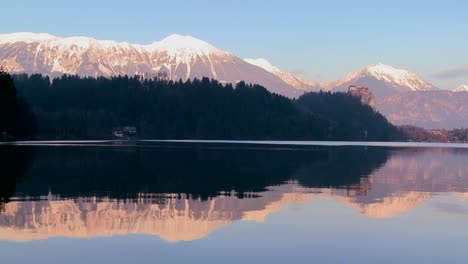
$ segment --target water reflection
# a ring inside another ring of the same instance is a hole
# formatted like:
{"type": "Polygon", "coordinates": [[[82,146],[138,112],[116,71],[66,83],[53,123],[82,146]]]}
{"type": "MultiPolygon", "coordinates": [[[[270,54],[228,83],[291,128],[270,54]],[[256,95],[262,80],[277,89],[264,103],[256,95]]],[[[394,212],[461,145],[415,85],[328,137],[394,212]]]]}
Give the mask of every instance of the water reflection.
{"type": "Polygon", "coordinates": [[[188,241],[202,238],[218,228],[228,225],[237,220],[248,220],[261,222],[271,213],[280,210],[283,205],[299,202],[307,202],[310,198],[310,194],[296,192],[297,185],[293,184],[275,187],[267,191],[259,193],[254,197],[239,198],[235,196],[226,196],[222,195],[205,200],[188,198],[184,195],[166,195],[157,199],[145,198],[130,201],[92,197],[61,200],[56,197],[49,197],[42,201],[18,201],[8,203],[0,217],[0,239],[23,241],[35,239],[42,239],[54,236],[83,237],[106,236],[121,234],[145,234],[156,235],[168,241],[188,241]]]}
{"type": "Polygon", "coordinates": [[[353,191],[333,190],[331,195],[340,197],[340,201],[359,208],[362,214],[372,217],[383,218],[395,216],[397,213],[409,211],[425,200],[430,199],[434,194],[447,192],[451,192],[463,196],[468,190],[468,150],[446,149],[404,149],[392,154],[385,164],[363,179],[361,183],[357,185],[353,191]]]}
{"type": "Polygon", "coordinates": [[[4,203],[9,201],[14,194],[16,190],[16,184],[25,174],[29,167],[32,156],[33,150],[26,150],[23,148],[12,146],[1,146],[0,149],[0,204],[0,212],[3,208],[4,203]]]}
{"type": "MultiPolygon", "coordinates": [[[[88,237],[133,234],[145,234],[158,236],[167,241],[186,241],[200,239],[220,228],[239,220],[262,222],[272,213],[280,211],[287,205],[299,203],[314,203],[320,197],[330,197],[344,204],[356,208],[357,213],[374,218],[390,218],[411,210],[438,193],[453,192],[462,199],[468,198],[468,150],[443,148],[437,149],[393,149],[374,147],[304,147],[292,148],[244,147],[234,148],[226,146],[211,147],[189,144],[166,145],[132,147],[58,147],[14,148],[16,159],[6,158],[13,153],[11,147],[0,152],[4,158],[3,168],[1,190],[3,203],[0,219],[0,240],[28,241],[59,236],[84,238],[88,237]],[[27,154],[33,152],[34,158],[27,154]]],[[[456,212],[452,205],[439,205],[446,212],[456,212]]]]}

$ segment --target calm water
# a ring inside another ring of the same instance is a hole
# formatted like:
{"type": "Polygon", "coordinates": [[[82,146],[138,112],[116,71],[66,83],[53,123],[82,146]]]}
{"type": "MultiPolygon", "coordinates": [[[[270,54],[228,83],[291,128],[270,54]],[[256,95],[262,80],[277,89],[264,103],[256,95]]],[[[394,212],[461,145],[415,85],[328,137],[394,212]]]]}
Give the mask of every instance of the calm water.
{"type": "Polygon", "coordinates": [[[468,259],[468,151],[467,145],[441,145],[393,144],[382,146],[376,143],[361,146],[354,144],[266,144],[240,144],[236,142],[160,142],[156,141],[122,142],[59,142],[35,143],[27,142],[0,146],[0,263],[313,263],[466,263],[468,259]]]}

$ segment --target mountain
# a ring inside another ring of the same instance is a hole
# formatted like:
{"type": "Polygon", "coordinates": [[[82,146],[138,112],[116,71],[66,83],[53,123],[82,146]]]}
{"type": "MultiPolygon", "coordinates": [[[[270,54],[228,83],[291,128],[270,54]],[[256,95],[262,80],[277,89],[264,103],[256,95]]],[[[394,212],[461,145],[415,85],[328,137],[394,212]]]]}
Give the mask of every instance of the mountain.
{"type": "MultiPolygon", "coordinates": [[[[205,76],[222,82],[237,83],[242,80],[248,83],[257,83],[276,93],[292,98],[297,97],[308,91],[347,91],[349,86],[368,87],[375,97],[377,110],[387,115],[391,121],[397,124],[415,124],[430,128],[445,125],[452,127],[466,126],[467,117],[464,111],[462,99],[451,96],[447,93],[441,92],[441,98],[433,98],[434,93],[425,94],[426,91],[437,91],[436,87],[413,72],[381,63],[367,66],[336,81],[323,83],[306,80],[280,69],[264,59],[242,59],[231,53],[222,50],[206,42],[193,37],[174,34],[160,41],[147,45],[132,44],[105,40],[98,40],[87,37],[69,37],[65,38],[43,33],[14,33],[10,34],[0,34],[0,66],[13,73],[40,73],[53,76],[68,74],[87,76],[141,75],[145,77],[164,77],[172,80],[200,78],[205,76]],[[415,108],[413,104],[421,104],[423,101],[426,105],[415,108]],[[403,105],[403,102],[413,103],[409,105],[403,105]],[[403,109],[407,110],[411,115],[404,113],[403,109]],[[418,102],[413,100],[423,100],[418,102]]],[[[467,85],[461,85],[455,92],[468,90],[467,85]]]]}
{"type": "Polygon", "coordinates": [[[337,81],[325,84],[325,87],[331,90],[338,91],[346,91],[349,86],[351,85],[367,87],[371,90],[378,100],[393,94],[411,91],[426,91],[437,90],[437,88],[414,73],[407,70],[394,68],[392,66],[381,63],[377,63],[363,68],[337,81]]]}
{"type": "Polygon", "coordinates": [[[319,83],[297,77],[290,73],[281,70],[277,67],[271,64],[270,62],[263,58],[253,59],[246,58],[245,61],[251,64],[259,67],[275,75],[281,79],[286,83],[292,86],[297,89],[307,91],[316,90],[320,89],[319,83]]]}
{"type": "Polygon", "coordinates": [[[378,110],[396,125],[413,125],[428,128],[444,128],[449,129],[454,128],[467,127],[468,113],[468,93],[464,92],[455,92],[444,90],[436,91],[422,91],[402,93],[395,94],[387,97],[382,101],[377,103],[378,110]]]}
{"type": "Polygon", "coordinates": [[[464,85],[461,85],[452,91],[457,92],[468,92],[468,85],[462,84],[464,85]]]}
{"type": "Polygon", "coordinates": [[[12,73],[39,73],[55,76],[66,74],[85,76],[94,76],[141,75],[145,77],[164,76],[172,80],[182,80],[205,77],[214,78],[221,82],[236,83],[243,80],[249,83],[257,83],[267,88],[271,91],[290,97],[297,97],[306,91],[323,90],[345,91],[351,85],[369,87],[378,100],[396,92],[435,90],[434,86],[415,74],[411,72],[380,63],[368,66],[337,81],[326,83],[320,83],[303,79],[281,70],[264,59],[241,59],[229,52],[224,51],[206,42],[193,37],[174,34],[160,41],[147,45],[134,44],[104,40],[98,40],[87,37],[60,37],[43,33],[23,33],[0,34],[0,65],[12,73]]]}
{"type": "MultiPolygon", "coordinates": [[[[349,86],[357,86],[368,87],[375,97],[377,110],[386,116],[393,124],[400,125],[412,125],[427,128],[445,128],[449,129],[454,128],[466,127],[468,118],[468,97],[464,94],[456,94],[452,91],[440,90],[419,76],[407,70],[397,69],[389,65],[380,63],[368,66],[356,72],[350,74],[342,79],[335,82],[325,84],[325,89],[329,89],[333,91],[346,91],[349,86]]],[[[462,91],[468,87],[461,86],[453,91],[462,91]]]]}
{"type": "Polygon", "coordinates": [[[164,76],[172,80],[200,78],[205,77],[214,78],[221,82],[236,83],[243,80],[249,83],[257,83],[266,87],[273,92],[295,98],[304,92],[286,83],[275,75],[261,68],[246,62],[233,54],[219,49],[208,43],[190,36],[185,36],[174,34],[160,41],[147,45],[132,44],[84,37],[70,37],[64,38],[42,33],[14,33],[10,34],[0,34],[0,65],[10,72],[17,73],[23,72],[30,73],[40,73],[55,76],[66,74],[85,76],[108,76],[127,75],[132,76],[136,74],[147,77],[164,76]]]}
{"type": "Polygon", "coordinates": [[[299,78],[288,72],[283,71],[266,60],[266,59],[261,58],[257,59],[243,59],[247,62],[264,69],[269,72],[274,74],[288,84],[300,90],[310,91],[317,90],[347,91],[348,87],[352,85],[369,88],[377,98],[382,99],[387,96],[397,93],[412,91],[425,91],[436,90],[437,88],[416,74],[404,69],[397,69],[392,66],[381,63],[373,64],[365,67],[355,72],[349,74],[343,78],[336,81],[328,82],[316,82],[299,78]]]}

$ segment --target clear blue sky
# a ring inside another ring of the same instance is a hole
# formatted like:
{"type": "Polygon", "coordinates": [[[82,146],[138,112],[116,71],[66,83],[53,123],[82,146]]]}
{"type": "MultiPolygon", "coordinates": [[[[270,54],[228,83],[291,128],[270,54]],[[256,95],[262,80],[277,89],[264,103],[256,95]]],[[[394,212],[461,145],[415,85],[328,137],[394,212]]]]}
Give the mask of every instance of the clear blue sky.
{"type": "Polygon", "coordinates": [[[414,71],[441,88],[450,89],[463,83],[468,84],[468,1],[431,1],[400,1],[356,0],[352,1],[272,0],[268,1],[198,0],[132,1],[88,0],[74,1],[52,0],[18,0],[3,2],[0,16],[1,34],[20,31],[45,32],[61,36],[85,35],[101,39],[109,39],[143,44],[159,40],[172,33],[187,34],[205,40],[222,49],[230,51],[241,57],[264,57],[280,68],[314,80],[327,81],[333,80],[369,64],[382,62],[414,71]]]}

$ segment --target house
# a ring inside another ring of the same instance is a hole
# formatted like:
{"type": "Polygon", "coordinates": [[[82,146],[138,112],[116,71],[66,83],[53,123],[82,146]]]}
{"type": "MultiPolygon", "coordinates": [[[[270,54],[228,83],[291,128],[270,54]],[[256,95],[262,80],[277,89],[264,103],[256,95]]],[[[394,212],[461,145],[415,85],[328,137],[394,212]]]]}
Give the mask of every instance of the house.
{"type": "Polygon", "coordinates": [[[133,138],[137,136],[137,130],[135,126],[123,126],[125,127],[118,128],[113,131],[112,135],[117,138],[121,138],[126,139],[133,138]]]}

